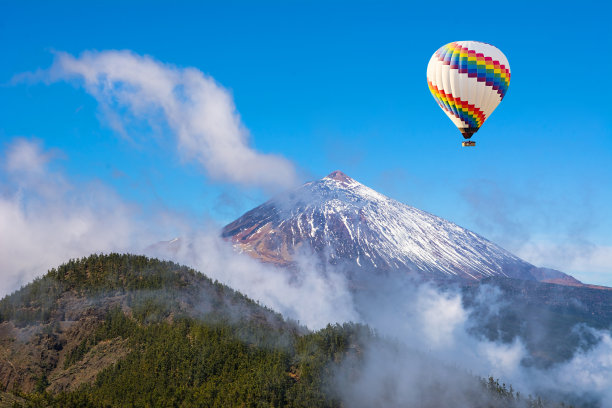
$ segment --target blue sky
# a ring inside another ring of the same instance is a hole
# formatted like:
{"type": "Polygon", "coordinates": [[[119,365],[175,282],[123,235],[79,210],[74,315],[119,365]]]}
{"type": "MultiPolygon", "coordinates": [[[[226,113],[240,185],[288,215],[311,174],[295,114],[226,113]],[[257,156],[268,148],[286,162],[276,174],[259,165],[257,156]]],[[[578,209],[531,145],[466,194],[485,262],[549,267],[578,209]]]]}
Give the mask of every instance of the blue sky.
{"type": "MultiPolygon", "coordinates": [[[[319,178],[337,169],[384,194],[472,229],[532,262],[570,272],[588,282],[612,285],[612,117],[605,79],[610,75],[612,40],[608,22],[612,8],[607,2],[493,2],[471,6],[454,2],[419,3],[397,2],[183,2],[179,5],[153,1],[58,2],[0,1],[0,84],[0,148],[6,162],[17,140],[27,140],[37,145],[49,170],[76,187],[98,183],[145,218],[163,209],[195,219],[211,218],[222,225],[274,194],[269,184],[236,182],[228,177],[212,177],[209,169],[177,147],[172,126],[142,124],[119,106],[110,117],[97,96],[73,78],[30,77],[26,80],[13,80],[21,74],[50,68],[62,52],[77,58],[85,51],[129,50],[133,56],[145,55],[178,71],[192,66],[217,82],[231,97],[254,150],[286,159],[301,181],[319,178]],[[478,40],[496,45],[507,55],[513,73],[510,88],[504,100],[475,137],[476,149],[461,148],[461,135],[435,103],[426,86],[425,73],[428,60],[438,47],[456,40],[478,40]],[[111,118],[130,118],[126,132],[118,132],[111,118]]],[[[0,177],[5,186],[0,192],[15,191],[15,183],[4,170],[0,177]]]]}

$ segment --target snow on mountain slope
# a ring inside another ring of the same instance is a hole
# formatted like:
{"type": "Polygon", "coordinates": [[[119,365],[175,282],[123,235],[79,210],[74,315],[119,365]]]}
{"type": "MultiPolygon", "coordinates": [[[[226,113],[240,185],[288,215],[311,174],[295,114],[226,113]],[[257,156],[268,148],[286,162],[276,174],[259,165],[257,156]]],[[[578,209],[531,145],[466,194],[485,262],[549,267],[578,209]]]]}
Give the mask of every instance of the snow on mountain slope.
{"type": "Polygon", "coordinates": [[[357,268],[374,268],[378,270],[401,270],[431,277],[476,280],[490,276],[503,276],[531,280],[538,280],[531,272],[537,268],[482,237],[453,223],[387,197],[363,185],[338,170],[323,179],[307,183],[286,195],[276,197],[246,213],[223,229],[222,236],[232,240],[239,249],[265,261],[283,265],[290,264],[299,251],[314,252],[327,262],[357,268]]]}

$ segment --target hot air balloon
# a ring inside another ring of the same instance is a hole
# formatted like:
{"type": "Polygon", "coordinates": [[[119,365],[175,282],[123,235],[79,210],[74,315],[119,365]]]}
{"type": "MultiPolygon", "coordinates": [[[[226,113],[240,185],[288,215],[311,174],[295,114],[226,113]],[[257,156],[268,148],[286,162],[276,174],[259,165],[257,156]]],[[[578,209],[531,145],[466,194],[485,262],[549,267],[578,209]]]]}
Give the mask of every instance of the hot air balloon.
{"type": "Polygon", "coordinates": [[[430,60],[427,69],[427,80],[429,88],[435,100],[460,131],[465,139],[462,146],[474,146],[475,142],[469,140],[478,130],[499,104],[506,94],[510,81],[510,68],[507,58],[499,49],[490,44],[474,41],[457,41],[445,45],[436,51],[430,60]]]}

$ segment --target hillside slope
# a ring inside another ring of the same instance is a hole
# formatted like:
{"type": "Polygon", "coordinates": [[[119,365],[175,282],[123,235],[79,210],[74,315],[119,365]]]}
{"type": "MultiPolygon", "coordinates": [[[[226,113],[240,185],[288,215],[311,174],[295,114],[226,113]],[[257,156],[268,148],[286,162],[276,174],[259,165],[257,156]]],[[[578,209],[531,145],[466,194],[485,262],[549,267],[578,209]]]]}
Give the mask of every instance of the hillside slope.
{"type": "MultiPolygon", "coordinates": [[[[539,406],[536,400],[520,400],[514,392],[492,379],[484,381],[395,344],[379,338],[367,327],[354,324],[329,326],[317,332],[309,332],[232,290],[189,268],[140,256],[111,254],[70,261],[0,301],[0,406],[23,407],[192,406],[345,407],[345,398],[355,395],[362,381],[369,381],[368,360],[380,361],[376,354],[409,356],[412,369],[429,372],[412,380],[420,396],[436,406],[446,406],[455,403],[477,407],[539,406]],[[439,393],[449,376],[454,378],[452,392],[439,393]]],[[[386,392],[369,392],[363,401],[348,400],[353,407],[411,403],[404,395],[391,396],[386,392]]],[[[382,391],[399,387],[401,376],[391,375],[379,379],[382,391]]]]}

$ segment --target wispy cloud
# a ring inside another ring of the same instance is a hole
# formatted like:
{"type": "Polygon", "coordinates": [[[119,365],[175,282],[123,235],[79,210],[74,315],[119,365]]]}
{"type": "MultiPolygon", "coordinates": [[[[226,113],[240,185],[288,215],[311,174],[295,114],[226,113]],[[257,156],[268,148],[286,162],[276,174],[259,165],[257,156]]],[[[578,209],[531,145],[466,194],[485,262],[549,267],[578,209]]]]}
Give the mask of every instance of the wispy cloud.
{"type": "Polygon", "coordinates": [[[242,122],[234,104],[231,93],[212,78],[195,68],[181,68],[158,61],[150,57],[138,55],[129,51],[87,51],[76,57],[66,53],[57,53],[53,65],[47,70],[40,70],[32,74],[21,75],[17,80],[39,80],[50,82],[65,80],[77,80],[99,103],[102,116],[110,127],[125,135],[129,134],[130,126],[139,121],[160,129],[168,129],[175,138],[179,151],[184,159],[197,161],[214,180],[270,189],[287,188],[296,183],[296,171],[292,163],[281,156],[259,152],[251,146],[249,132],[242,122]]]}
{"type": "Polygon", "coordinates": [[[601,242],[601,238],[596,239],[597,231],[606,220],[605,215],[600,213],[592,203],[593,192],[588,186],[584,186],[579,194],[569,194],[559,199],[544,186],[539,183],[531,186],[502,186],[492,180],[478,179],[460,192],[471,210],[470,214],[477,229],[488,238],[536,266],[552,268],[572,274],[585,283],[589,283],[612,286],[612,248],[607,241],[601,242]],[[545,235],[534,231],[546,231],[545,235]]]}

